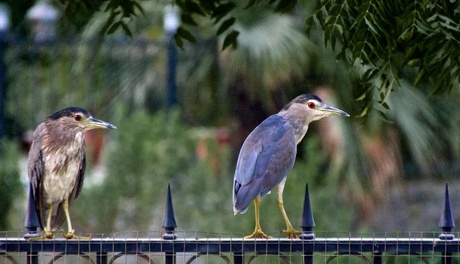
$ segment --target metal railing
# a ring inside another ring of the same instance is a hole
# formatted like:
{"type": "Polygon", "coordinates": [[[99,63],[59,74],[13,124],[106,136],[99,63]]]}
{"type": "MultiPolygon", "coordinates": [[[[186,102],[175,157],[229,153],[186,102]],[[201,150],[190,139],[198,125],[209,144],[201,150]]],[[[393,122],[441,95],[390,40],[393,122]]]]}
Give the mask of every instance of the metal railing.
{"type": "MultiPolygon", "coordinates": [[[[426,237],[422,234],[418,237],[409,236],[403,237],[399,235],[396,237],[380,236],[365,237],[319,238],[313,232],[314,222],[311,210],[307,184],[305,195],[303,215],[301,223],[302,233],[298,239],[279,238],[261,239],[247,239],[230,237],[206,238],[193,237],[176,232],[176,225],[169,185],[163,222],[163,231],[154,238],[144,238],[140,237],[128,238],[94,238],[87,240],[72,239],[28,240],[27,238],[36,235],[33,231],[25,236],[26,238],[9,237],[0,238],[0,263],[64,263],[81,263],[81,259],[86,263],[204,263],[256,263],[257,259],[269,256],[277,263],[315,263],[321,260],[325,263],[329,263],[345,256],[355,257],[360,262],[377,264],[390,262],[393,258],[402,256],[414,258],[421,263],[438,263],[448,264],[460,262],[460,241],[452,231],[454,223],[450,205],[448,186],[446,185],[443,211],[439,225],[442,229],[438,234],[431,237],[426,237]],[[71,256],[77,256],[79,261],[71,260],[71,256]]],[[[413,263],[416,261],[408,259],[399,263],[413,263]]]]}
{"type": "MultiPolygon", "coordinates": [[[[41,263],[40,254],[53,253],[53,257],[46,263],[53,263],[67,255],[78,255],[87,259],[89,263],[111,263],[123,256],[136,256],[150,263],[178,263],[176,258],[181,257],[181,263],[190,263],[205,256],[215,256],[225,263],[248,263],[259,256],[272,255],[279,259],[281,263],[313,263],[315,253],[327,254],[326,262],[343,255],[359,256],[365,263],[384,263],[384,256],[414,255],[422,260],[429,255],[436,255],[442,263],[452,263],[452,259],[458,258],[455,254],[460,254],[460,240],[456,239],[450,240],[418,238],[318,238],[309,240],[301,239],[254,239],[246,240],[239,238],[225,238],[221,239],[205,238],[201,239],[189,238],[182,238],[173,240],[136,238],[132,239],[113,239],[69,240],[61,239],[30,242],[24,239],[9,238],[0,240],[0,254],[7,254],[13,252],[24,252],[23,260],[27,259],[27,263],[41,263]]],[[[11,256],[10,263],[18,263],[11,256]]]]}

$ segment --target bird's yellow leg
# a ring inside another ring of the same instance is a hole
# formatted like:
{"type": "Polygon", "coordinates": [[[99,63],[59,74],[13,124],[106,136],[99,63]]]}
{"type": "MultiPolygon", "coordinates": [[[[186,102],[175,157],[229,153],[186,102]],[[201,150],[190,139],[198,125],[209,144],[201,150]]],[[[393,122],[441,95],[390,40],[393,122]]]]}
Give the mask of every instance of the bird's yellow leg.
{"type": "Polygon", "coordinates": [[[48,208],[48,213],[47,218],[46,225],[43,229],[43,236],[35,237],[31,237],[27,239],[30,241],[46,239],[52,239],[54,238],[54,234],[51,229],[51,216],[52,218],[53,205],[51,204],[48,208]]]}
{"type": "Polygon", "coordinates": [[[283,232],[289,238],[296,238],[303,232],[298,231],[293,228],[287,215],[284,208],[283,198],[282,196],[284,188],[285,178],[280,184],[278,190],[278,195],[277,200],[278,206],[285,221],[287,227],[285,231],[284,229],[283,232]]]}
{"type": "Polygon", "coordinates": [[[63,209],[65,214],[68,227],[68,231],[66,234],[62,228],[61,230],[62,236],[67,239],[73,239],[71,238],[80,239],[89,240],[92,238],[90,237],[82,237],[74,235],[75,230],[72,227],[70,216],[69,212],[68,199],[65,199],[63,205],[63,209]]]}
{"type": "Polygon", "coordinates": [[[53,209],[53,204],[50,204],[48,208],[48,213],[47,217],[46,226],[43,231],[44,233],[44,238],[50,239],[54,238],[54,234],[51,229],[51,220],[53,209]]]}
{"type": "Polygon", "coordinates": [[[255,228],[254,232],[250,235],[244,237],[245,239],[258,238],[271,238],[271,237],[265,234],[262,230],[260,225],[259,210],[260,198],[261,197],[257,196],[254,201],[255,215],[255,228]]]}

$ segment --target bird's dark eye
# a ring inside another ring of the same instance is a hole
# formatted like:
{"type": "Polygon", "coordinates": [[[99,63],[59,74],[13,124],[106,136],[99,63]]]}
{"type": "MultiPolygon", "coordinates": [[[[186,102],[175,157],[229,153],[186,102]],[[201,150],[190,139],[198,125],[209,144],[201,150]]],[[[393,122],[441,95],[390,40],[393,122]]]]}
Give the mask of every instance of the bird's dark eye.
{"type": "Polygon", "coordinates": [[[76,115],[74,115],[74,120],[78,122],[82,120],[82,116],[78,114],[76,115]]]}
{"type": "Polygon", "coordinates": [[[316,106],[314,102],[308,102],[307,105],[310,109],[314,109],[316,106]]]}

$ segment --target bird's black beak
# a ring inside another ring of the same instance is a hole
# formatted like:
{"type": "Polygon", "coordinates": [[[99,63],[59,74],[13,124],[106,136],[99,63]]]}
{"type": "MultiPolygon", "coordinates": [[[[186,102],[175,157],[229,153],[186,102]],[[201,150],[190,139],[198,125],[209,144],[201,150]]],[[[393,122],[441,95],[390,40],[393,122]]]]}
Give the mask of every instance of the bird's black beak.
{"type": "Polygon", "coordinates": [[[113,125],[107,122],[97,119],[93,117],[89,117],[87,125],[89,125],[87,126],[93,129],[97,128],[110,129],[116,129],[116,126],[113,125]]]}
{"type": "Polygon", "coordinates": [[[320,110],[325,112],[329,114],[327,115],[337,115],[349,117],[350,115],[347,113],[337,108],[324,104],[320,109],[320,110]]]}

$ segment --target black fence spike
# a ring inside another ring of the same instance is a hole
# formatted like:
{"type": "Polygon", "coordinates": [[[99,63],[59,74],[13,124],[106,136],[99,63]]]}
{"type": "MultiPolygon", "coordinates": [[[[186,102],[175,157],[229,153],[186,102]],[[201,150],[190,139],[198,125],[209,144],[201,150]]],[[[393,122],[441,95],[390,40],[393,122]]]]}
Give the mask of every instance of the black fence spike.
{"type": "Polygon", "coordinates": [[[170,184],[168,184],[167,198],[166,203],[165,210],[162,227],[164,228],[165,232],[162,236],[163,239],[168,240],[172,240],[176,239],[175,230],[177,226],[174,213],[172,201],[171,194],[170,184]]]}
{"type": "Polygon", "coordinates": [[[445,199],[443,209],[439,223],[439,227],[441,227],[443,231],[443,232],[439,237],[440,239],[447,240],[451,240],[455,237],[452,233],[452,228],[456,226],[455,225],[453,216],[450,204],[449,192],[448,187],[448,183],[446,183],[445,188],[445,199]]]}
{"type": "Polygon", "coordinates": [[[309,195],[308,184],[307,182],[305,190],[304,204],[302,218],[300,226],[302,229],[302,233],[303,234],[299,235],[299,238],[308,240],[309,239],[314,239],[315,237],[314,233],[312,231],[315,226],[315,224],[311,208],[309,195]]]}

